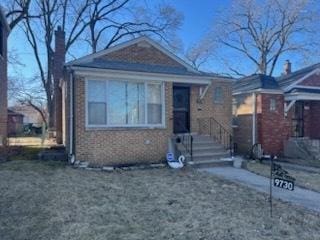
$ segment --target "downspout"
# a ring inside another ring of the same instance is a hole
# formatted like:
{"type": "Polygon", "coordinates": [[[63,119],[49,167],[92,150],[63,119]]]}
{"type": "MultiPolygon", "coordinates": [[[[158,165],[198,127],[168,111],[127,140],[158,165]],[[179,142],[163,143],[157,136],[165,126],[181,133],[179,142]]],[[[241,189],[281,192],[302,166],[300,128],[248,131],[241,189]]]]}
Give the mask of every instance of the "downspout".
{"type": "Polygon", "coordinates": [[[69,103],[69,155],[71,164],[74,164],[75,160],[74,151],[74,123],[73,125],[74,119],[74,108],[73,103],[74,103],[73,99],[74,87],[74,82],[73,71],[71,71],[70,74],[70,84],[69,103]]]}
{"type": "Polygon", "coordinates": [[[256,144],[256,134],[257,130],[256,121],[256,95],[255,91],[252,95],[253,100],[252,109],[252,145],[256,144]]]}

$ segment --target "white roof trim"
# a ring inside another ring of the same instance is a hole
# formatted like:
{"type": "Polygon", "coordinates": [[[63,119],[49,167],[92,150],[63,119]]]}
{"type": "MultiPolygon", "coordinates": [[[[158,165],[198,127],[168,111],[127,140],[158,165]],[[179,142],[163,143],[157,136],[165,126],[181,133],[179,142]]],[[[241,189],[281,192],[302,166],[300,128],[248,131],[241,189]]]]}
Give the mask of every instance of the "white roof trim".
{"type": "Polygon", "coordinates": [[[303,89],[309,89],[316,90],[320,90],[320,86],[318,87],[307,86],[301,85],[297,85],[296,88],[303,89]]]}
{"type": "Polygon", "coordinates": [[[275,90],[271,89],[265,89],[259,88],[259,89],[244,91],[233,92],[232,95],[246,94],[251,93],[257,93],[274,94],[283,94],[283,91],[282,90],[274,89],[275,90]]]}
{"type": "Polygon", "coordinates": [[[85,62],[93,60],[93,59],[107,54],[118,50],[140,42],[145,41],[149,43],[151,45],[156,48],[163,53],[179,63],[185,67],[190,71],[195,73],[199,73],[199,71],[197,70],[189,64],[185,62],[185,61],[178,57],[170,51],[154,41],[150,38],[145,36],[143,36],[119,44],[109,48],[100,51],[77,59],[69,62],[65,65],[70,65],[79,64],[83,62],[85,62]]]}
{"type": "Polygon", "coordinates": [[[288,93],[290,94],[285,94],[285,101],[300,100],[320,100],[320,94],[312,93],[288,93]]]}
{"type": "Polygon", "coordinates": [[[284,89],[285,92],[292,90],[293,88],[298,86],[299,84],[300,83],[304,81],[306,79],[314,74],[320,74],[320,69],[318,68],[315,69],[301,78],[296,81],[285,88],[284,89]]]}
{"type": "Polygon", "coordinates": [[[111,70],[92,68],[79,67],[75,66],[71,66],[70,68],[75,71],[75,74],[85,77],[90,77],[106,79],[115,79],[124,80],[122,79],[132,80],[155,81],[163,81],[170,82],[187,83],[205,85],[210,84],[214,80],[212,77],[200,76],[179,75],[165,74],[153,73],[139,72],[127,71],[111,70]]]}

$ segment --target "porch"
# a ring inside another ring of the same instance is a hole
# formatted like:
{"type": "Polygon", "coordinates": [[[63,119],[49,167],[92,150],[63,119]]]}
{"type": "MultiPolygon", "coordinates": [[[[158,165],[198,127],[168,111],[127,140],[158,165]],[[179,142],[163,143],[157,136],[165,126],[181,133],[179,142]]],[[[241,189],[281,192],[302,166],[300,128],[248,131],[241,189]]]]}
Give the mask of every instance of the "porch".
{"type": "Polygon", "coordinates": [[[285,143],[284,150],[284,155],[288,157],[316,160],[320,160],[320,126],[319,122],[320,116],[320,93],[318,90],[310,89],[305,89],[302,91],[297,91],[293,93],[286,94],[285,97],[286,102],[285,113],[288,125],[288,139],[285,143]]]}

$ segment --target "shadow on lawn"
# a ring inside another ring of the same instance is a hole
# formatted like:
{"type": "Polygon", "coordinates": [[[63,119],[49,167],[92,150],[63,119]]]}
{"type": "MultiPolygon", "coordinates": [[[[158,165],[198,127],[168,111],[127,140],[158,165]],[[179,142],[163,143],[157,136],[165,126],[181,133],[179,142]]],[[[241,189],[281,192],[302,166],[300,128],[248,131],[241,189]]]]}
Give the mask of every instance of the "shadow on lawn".
{"type": "Polygon", "coordinates": [[[0,169],[3,170],[36,170],[34,169],[42,170],[40,169],[46,170],[65,167],[67,164],[66,162],[58,161],[45,161],[39,160],[38,154],[46,148],[35,146],[8,146],[0,148],[0,164],[1,162],[0,169]]]}

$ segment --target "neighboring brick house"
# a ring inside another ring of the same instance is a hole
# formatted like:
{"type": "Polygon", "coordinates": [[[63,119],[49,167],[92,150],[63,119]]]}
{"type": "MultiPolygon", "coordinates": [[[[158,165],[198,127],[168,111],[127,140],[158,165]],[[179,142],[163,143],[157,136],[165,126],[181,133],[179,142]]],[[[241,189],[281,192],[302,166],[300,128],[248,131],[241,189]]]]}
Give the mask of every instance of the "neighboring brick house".
{"type": "Polygon", "coordinates": [[[3,11],[0,5],[0,146],[4,144],[6,139],[7,133],[7,41],[8,35],[10,30],[8,25],[3,11]]]}
{"type": "Polygon", "coordinates": [[[15,112],[12,110],[8,109],[8,126],[7,128],[8,136],[15,136],[23,133],[23,132],[24,115],[23,114],[15,112]]]}
{"type": "Polygon", "coordinates": [[[168,142],[171,137],[177,134],[196,134],[199,130],[200,119],[213,118],[226,129],[231,130],[231,108],[232,80],[218,75],[200,72],[149,38],[145,37],[140,37],[105,50],[89,55],[66,64],[66,76],[62,90],[64,115],[62,119],[64,132],[63,138],[70,155],[75,156],[75,160],[88,161],[93,164],[102,165],[114,165],[161,162],[165,159],[168,148],[168,142]]]}
{"type": "Polygon", "coordinates": [[[320,64],[316,64],[291,73],[291,65],[288,60],[285,65],[285,72],[281,77],[275,78],[259,74],[254,75],[240,79],[234,83],[233,94],[233,101],[234,129],[235,141],[238,147],[239,152],[244,153],[249,153],[253,144],[260,143],[263,149],[266,154],[284,155],[290,155],[290,153],[284,153],[285,147],[289,142],[304,139],[320,139],[320,126],[319,122],[320,116],[320,64]]]}

